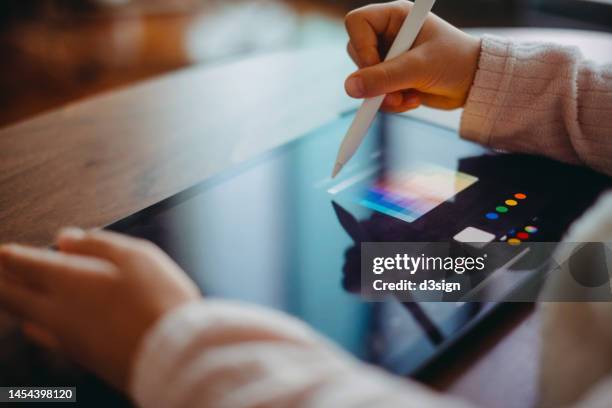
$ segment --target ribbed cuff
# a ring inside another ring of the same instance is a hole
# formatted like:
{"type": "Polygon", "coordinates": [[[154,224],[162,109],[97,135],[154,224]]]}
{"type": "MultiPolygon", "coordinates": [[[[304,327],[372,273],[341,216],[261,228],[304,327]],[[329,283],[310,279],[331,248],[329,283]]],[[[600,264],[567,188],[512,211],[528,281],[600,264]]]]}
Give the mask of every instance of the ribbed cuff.
{"type": "Polygon", "coordinates": [[[510,87],[515,64],[512,55],[512,42],[508,40],[486,35],[482,38],[481,53],[475,79],[467,99],[461,121],[460,130],[461,137],[484,145],[491,145],[491,136],[496,122],[500,114],[510,87]]]}
{"type": "Polygon", "coordinates": [[[204,306],[202,302],[187,304],[172,311],[163,317],[146,333],[134,360],[131,374],[130,395],[139,407],[162,407],[167,405],[164,399],[164,390],[168,386],[167,381],[169,375],[174,372],[177,365],[177,360],[182,350],[186,349],[191,341],[194,334],[200,325],[202,310],[204,306]]]}

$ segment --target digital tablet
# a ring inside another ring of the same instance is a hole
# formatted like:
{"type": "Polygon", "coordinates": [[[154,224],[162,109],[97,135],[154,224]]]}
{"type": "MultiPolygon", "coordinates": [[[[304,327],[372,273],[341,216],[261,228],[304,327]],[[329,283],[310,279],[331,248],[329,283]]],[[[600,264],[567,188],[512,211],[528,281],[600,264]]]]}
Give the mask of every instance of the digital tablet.
{"type": "Polygon", "coordinates": [[[416,375],[501,306],[501,302],[406,302],[391,296],[381,301],[369,301],[359,296],[359,273],[360,245],[364,242],[440,242],[481,240],[507,243],[513,246],[530,241],[558,241],[571,223],[585,211],[610,184],[610,178],[587,169],[533,156],[492,152],[480,146],[460,139],[454,131],[404,116],[380,115],[355,157],[335,180],[330,177],[337,149],[353,117],[349,113],[315,131],[215,177],[113,225],[109,229],[148,239],[160,246],[189,274],[206,296],[241,300],[281,310],[302,320],[356,356],[400,375],[416,375]]]}

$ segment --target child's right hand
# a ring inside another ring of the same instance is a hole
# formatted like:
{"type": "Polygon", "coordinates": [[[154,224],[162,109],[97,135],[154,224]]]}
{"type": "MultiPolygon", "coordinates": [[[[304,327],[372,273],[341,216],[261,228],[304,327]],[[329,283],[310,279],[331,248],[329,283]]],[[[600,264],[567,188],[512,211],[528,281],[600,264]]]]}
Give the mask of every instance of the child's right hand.
{"type": "Polygon", "coordinates": [[[348,77],[345,84],[346,92],[354,98],[372,97],[387,94],[383,106],[384,111],[400,112],[415,108],[422,104],[435,108],[450,109],[462,107],[466,100],[477,69],[480,52],[480,40],[459,30],[433,14],[429,16],[412,49],[393,60],[381,62],[397,34],[406,16],[414,5],[407,1],[397,1],[390,3],[370,5],[353,11],[347,15],[345,21],[350,40],[347,51],[360,69],[348,77]]]}

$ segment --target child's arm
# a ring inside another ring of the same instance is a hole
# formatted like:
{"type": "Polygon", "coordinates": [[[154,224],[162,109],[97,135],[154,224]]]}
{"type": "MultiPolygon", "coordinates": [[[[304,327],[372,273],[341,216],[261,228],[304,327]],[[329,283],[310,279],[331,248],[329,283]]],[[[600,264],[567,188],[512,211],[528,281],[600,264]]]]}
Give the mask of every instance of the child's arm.
{"type": "Polygon", "coordinates": [[[415,108],[422,104],[432,107],[447,109],[465,106],[461,129],[462,137],[496,148],[544,155],[567,162],[584,164],[612,175],[612,65],[598,67],[584,61],[576,48],[547,44],[517,44],[507,40],[485,37],[482,41],[462,32],[434,15],[430,15],[412,50],[393,60],[380,63],[379,49],[385,50],[396,34],[402,21],[413,5],[408,1],[397,1],[392,3],[371,5],[357,10],[347,16],[346,23],[350,38],[348,49],[351,56],[360,68],[346,80],[346,91],[353,97],[370,97],[388,93],[384,106],[387,111],[397,112],[415,108]]]}
{"type": "Polygon", "coordinates": [[[612,174],[612,65],[600,66],[585,62],[577,49],[551,44],[520,44],[492,37],[485,37],[482,42],[482,50],[477,73],[465,107],[461,129],[461,136],[500,149],[546,155],[556,159],[572,163],[581,163],[608,174],[612,174]]]}
{"type": "Polygon", "coordinates": [[[207,407],[239,407],[243,408],[286,407],[412,407],[467,408],[473,405],[431,391],[409,379],[392,376],[378,369],[359,362],[322,338],[301,322],[288,316],[265,308],[234,302],[206,300],[173,311],[155,325],[146,337],[136,358],[132,374],[131,394],[142,408],[207,407]]]}

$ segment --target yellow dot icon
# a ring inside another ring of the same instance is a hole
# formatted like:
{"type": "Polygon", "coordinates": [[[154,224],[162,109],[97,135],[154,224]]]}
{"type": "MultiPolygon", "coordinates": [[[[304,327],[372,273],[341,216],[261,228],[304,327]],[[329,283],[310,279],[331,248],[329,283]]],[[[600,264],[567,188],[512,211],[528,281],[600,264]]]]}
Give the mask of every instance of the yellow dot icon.
{"type": "Polygon", "coordinates": [[[518,202],[516,200],[510,199],[505,201],[505,204],[512,207],[518,205],[518,202]]]}

